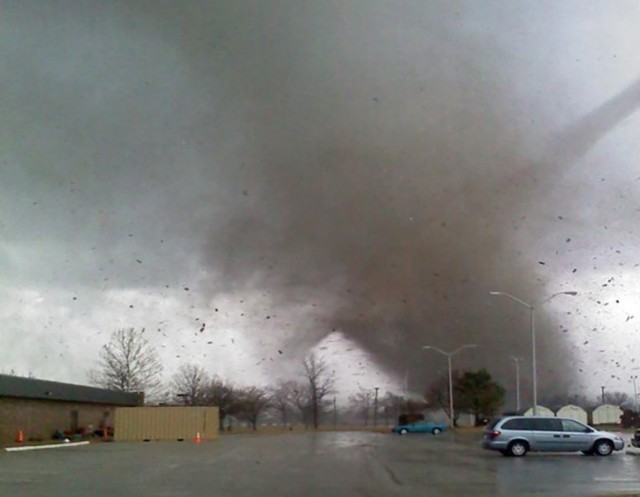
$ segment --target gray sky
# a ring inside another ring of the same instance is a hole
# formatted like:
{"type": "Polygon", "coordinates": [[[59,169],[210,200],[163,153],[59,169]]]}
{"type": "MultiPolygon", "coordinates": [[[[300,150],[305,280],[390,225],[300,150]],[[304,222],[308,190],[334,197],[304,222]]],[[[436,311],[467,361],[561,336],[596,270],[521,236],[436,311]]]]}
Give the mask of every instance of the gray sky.
{"type": "Polygon", "coordinates": [[[637,292],[638,141],[639,9],[638,2],[380,2],[32,2],[3,2],[0,23],[1,132],[0,223],[1,367],[81,383],[110,332],[121,326],[143,327],[171,371],[182,361],[196,361],[221,374],[257,382],[294,373],[304,353],[330,335],[332,360],[346,368],[344,375],[372,374],[375,361],[389,382],[401,382],[407,369],[417,378],[440,370],[442,361],[419,350],[423,342],[452,348],[467,341],[481,343],[481,349],[460,358],[462,367],[488,366],[504,382],[512,375],[508,355],[529,355],[526,315],[509,302],[488,298],[488,290],[505,290],[533,303],[560,290],[579,290],[579,297],[558,297],[539,313],[543,387],[573,390],[603,384],[625,389],[632,368],[637,292]]]}

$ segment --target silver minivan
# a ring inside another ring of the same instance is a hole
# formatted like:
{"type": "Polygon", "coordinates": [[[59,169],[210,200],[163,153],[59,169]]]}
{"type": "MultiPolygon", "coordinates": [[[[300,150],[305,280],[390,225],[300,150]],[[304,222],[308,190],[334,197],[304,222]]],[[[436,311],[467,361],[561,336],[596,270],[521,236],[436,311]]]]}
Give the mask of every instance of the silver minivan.
{"type": "Polygon", "coordinates": [[[490,423],[485,430],[482,445],[485,449],[500,451],[503,455],[508,456],[522,457],[529,451],[552,452],[571,452],[580,451],[586,455],[593,455],[608,456],[615,450],[623,450],[624,442],[622,438],[613,433],[597,430],[571,418],[510,416],[497,419],[490,423]]]}

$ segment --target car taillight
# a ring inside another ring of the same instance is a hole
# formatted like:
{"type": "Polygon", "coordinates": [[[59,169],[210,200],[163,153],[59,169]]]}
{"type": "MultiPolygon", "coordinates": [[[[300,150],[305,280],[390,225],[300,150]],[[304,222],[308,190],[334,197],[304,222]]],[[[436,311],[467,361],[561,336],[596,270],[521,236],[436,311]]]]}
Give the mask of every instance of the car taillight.
{"type": "Polygon", "coordinates": [[[494,430],[490,432],[488,438],[491,440],[493,440],[497,438],[501,435],[501,432],[497,430],[494,430]]]}

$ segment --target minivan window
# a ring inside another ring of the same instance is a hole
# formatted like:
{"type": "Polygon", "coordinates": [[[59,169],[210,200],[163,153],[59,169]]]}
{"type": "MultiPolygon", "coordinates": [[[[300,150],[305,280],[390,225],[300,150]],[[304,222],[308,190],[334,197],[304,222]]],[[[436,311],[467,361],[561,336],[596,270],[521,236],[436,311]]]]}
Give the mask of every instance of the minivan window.
{"type": "Polygon", "coordinates": [[[585,430],[588,430],[588,427],[577,421],[568,419],[564,419],[561,421],[562,425],[563,431],[568,432],[585,432],[585,430]]]}
{"type": "Polygon", "coordinates": [[[561,420],[557,419],[547,418],[532,418],[533,429],[537,431],[563,431],[561,420]]]}
{"type": "Polygon", "coordinates": [[[521,418],[512,419],[507,421],[503,424],[501,428],[505,430],[532,430],[533,426],[532,419],[521,418]]]}

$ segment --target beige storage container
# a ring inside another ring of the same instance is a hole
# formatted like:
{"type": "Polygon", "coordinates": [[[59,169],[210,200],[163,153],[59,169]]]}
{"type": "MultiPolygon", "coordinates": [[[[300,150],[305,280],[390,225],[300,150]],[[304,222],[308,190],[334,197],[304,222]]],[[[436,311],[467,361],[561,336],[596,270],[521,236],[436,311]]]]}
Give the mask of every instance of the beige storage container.
{"type": "Polygon", "coordinates": [[[201,440],[212,440],[218,438],[218,419],[219,413],[217,407],[194,407],[160,406],[158,407],[118,407],[115,412],[114,435],[115,441],[162,441],[193,440],[199,432],[201,440]]]}

